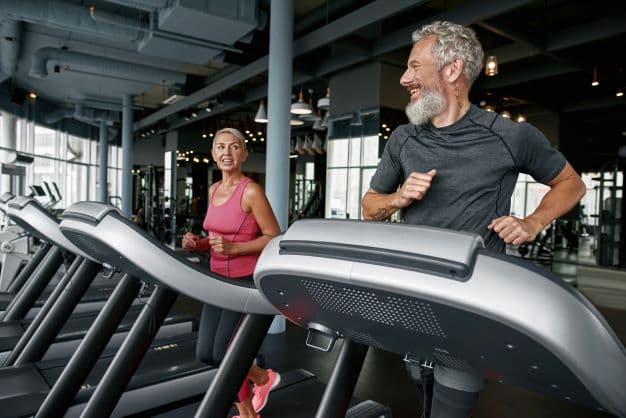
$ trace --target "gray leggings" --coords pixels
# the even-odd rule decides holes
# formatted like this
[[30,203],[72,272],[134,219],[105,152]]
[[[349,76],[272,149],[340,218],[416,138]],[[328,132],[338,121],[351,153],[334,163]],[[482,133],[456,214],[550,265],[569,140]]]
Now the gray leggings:
[[[243,313],[228,310],[210,305],[204,304],[199,326],[196,350],[196,356],[199,361],[216,366],[220,364],[224,357],[227,349],[239,325],[243,319],[244,315]],[[246,276],[235,280],[252,281],[252,276]]]

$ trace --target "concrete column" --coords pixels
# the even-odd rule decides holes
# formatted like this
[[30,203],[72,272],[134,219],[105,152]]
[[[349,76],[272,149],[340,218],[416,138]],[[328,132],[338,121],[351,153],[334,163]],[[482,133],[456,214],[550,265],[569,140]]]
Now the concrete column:
[[130,218],[132,215],[132,179],[133,157],[133,95],[123,95],[122,118],[122,183],[121,188],[122,210],[125,215]]
[[285,230],[288,226],[289,154],[290,128],[290,113],[292,74],[293,40],[293,0],[276,0],[271,3],[270,20],[269,75],[268,88],[268,117],[266,167],[266,193],[278,220],[281,230]]
[[[15,150],[16,148],[16,116],[7,112],[1,112],[2,118],[2,132],[0,132],[0,147]],[[10,175],[0,175],[0,193],[7,192],[11,189]],[[10,162],[11,157],[11,153],[4,150],[0,150],[0,163]]]
[[[271,2],[270,19],[270,37],[269,60],[267,147],[266,162],[266,175],[265,188],[270,203],[275,213],[281,230],[286,230],[288,225],[289,173],[290,116],[293,46],[293,0],[275,0]],[[279,316],[275,320],[270,329],[269,333],[277,333],[285,330],[285,317]]]
[[102,202],[108,202],[107,173],[108,175],[108,129],[105,121],[100,121],[99,132],[99,151],[98,158],[99,162],[98,171],[98,200]]

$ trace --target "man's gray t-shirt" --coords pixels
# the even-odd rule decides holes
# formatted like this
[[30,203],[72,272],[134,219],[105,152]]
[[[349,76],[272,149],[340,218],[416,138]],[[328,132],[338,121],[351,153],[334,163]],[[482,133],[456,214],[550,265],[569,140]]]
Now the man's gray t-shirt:
[[437,172],[428,191],[422,200],[414,202],[404,210],[404,218],[406,223],[435,226],[478,233],[484,238],[487,248],[504,252],[505,242],[487,228],[491,219],[510,214],[510,201],[519,173],[527,173],[537,181],[545,184],[554,179],[566,165],[566,158],[554,148],[540,131],[528,123],[517,123],[472,105],[469,110],[457,123],[441,128],[435,128],[430,122],[419,126],[408,124],[395,129],[386,145],[380,162],[370,184],[372,189],[380,193],[393,193],[403,183],[411,172],[427,172],[434,168]]

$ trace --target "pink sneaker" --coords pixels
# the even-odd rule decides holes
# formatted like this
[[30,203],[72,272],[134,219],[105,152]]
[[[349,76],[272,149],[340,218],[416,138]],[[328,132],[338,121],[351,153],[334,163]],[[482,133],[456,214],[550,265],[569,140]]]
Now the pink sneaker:
[[277,387],[281,379],[280,374],[276,372],[271,369],[268,369],[268,381],[263,385],[255,385],[253,389],[253,393],[252,402],[253,407],[256,412],[260,412],[265,406],[267,402],[268,398],[270,392]]

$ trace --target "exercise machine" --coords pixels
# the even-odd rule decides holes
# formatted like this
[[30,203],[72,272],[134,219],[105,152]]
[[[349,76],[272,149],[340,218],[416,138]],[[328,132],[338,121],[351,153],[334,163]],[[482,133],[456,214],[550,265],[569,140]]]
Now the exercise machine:
[[[372,346],[403,355],[406,360],[434,368],[435,390],[432,417],[467,416],[481,389],[483,379],[490,379],[522,387],[619,416],[626,416],[626,350],[600,313],[581,293],[558,277],[524,260],[486,250],[480,237],[475,234],[401,224],[334,220],[305,220],[294,223],[284,235],[274,238],[263,251],[255,271],[255,284],[270,302],[291,321],[308,329],[311,344],[325,350],[330,349],[336,339],[343,337],[345,357],[336,367],[353,374],[360,370],[362,347]],[[354,390],[338,379],[336,384],[330,382],[316,417],[341,416],[346,397]],[[467,409],[456,411],[449,399],[451,394],[466,395]]]
[[[230,409],[236,393],[260,347],[276,311],[251,283],[224,278],[213,273],[205,266],[192,263],[179,256],[168,247],[154,239],[122,215],[115,207],[95,202],[81,202],[71,206],[64,212],[60,227],[65,236],[79,246],[89,252],[91,256],[145,281],[157,282],[160,289],[167,295],[167,289],[174,289],[202,302],[227,309],[248,313],[230,346],[237,350],[230,349],[218,370],[213,369],[204,389],[212,381],[210,388],[217,387],[221,411],[211,411],[210,417],[224,416]],[[123,388],[137,377],[131,379],[150,337],[138,329],[135,334],[132,330],[82,412],[85,417],[91,414],[119,416],[129,414],[129,393],[123,393]],[[42,417],[53,411],[65,411],[68,404],[54,398],[55,387],[36,415]],[[301,373],[288,373],[285,382],[283,394],[293,399],[296,383],[310,380]],[[390,417],[382,405],[383,410],[370,411],[358,417]],[[280,401],[280,389],[272,392],[272,405]],[[250,338],[249,331],[255,334],[242,345],[236,342],[243,335]],[[310,416],[309,411],[304,415],[296,415],[298,411],[282,411],[292,417]],[[229,368],[232,363],[238,366],[234,372]],[[71,400],[73,394],[69,393],[64,397]],[[156,299],[154,306],[161,306]]]

